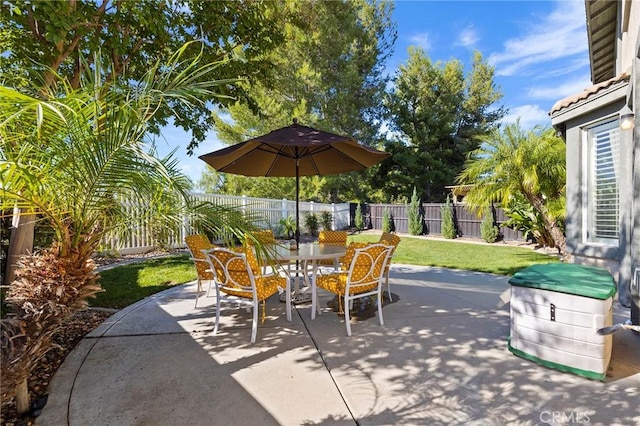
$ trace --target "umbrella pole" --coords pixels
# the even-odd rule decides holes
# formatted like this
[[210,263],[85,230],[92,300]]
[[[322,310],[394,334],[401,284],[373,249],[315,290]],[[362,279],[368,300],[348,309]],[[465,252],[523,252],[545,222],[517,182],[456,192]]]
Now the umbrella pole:
[[299,218],[299,160],[296,160],[296,226],[295,235],[296,245],[299,246],[300,241]]

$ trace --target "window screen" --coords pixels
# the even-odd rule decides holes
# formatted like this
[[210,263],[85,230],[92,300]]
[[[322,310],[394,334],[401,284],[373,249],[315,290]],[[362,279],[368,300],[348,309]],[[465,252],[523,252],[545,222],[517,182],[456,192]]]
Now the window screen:
[[619,236],[619,166],[620,162],[619,149],[619,129],[617,119],[589,128],[587,132],[588,141],[587,146],[588,175],[587,182],[587,212],[586,241],[611,245],[617,245]]

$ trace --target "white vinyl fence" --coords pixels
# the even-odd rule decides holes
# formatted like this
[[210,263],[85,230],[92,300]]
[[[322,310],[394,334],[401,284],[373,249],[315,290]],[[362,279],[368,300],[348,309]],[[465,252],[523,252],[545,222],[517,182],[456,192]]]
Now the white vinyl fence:
[[[144,253],[155,249],[160,244],[174,248],[185,248],[184,237],[194,232],[189,225],[189,218],[185,216],[181,229],[168,235],[158,236],[152,228],[152,224],[146,224],[142,219],[133,224],[130,234],[125,238],[112,237],[104,239],[101,249],[116,251],[121,254],[131,254]],[[290,217],[295,218],[295,200],[281,200],[213,194],[191,193],[192,197],[218,205],[235,207],[258,215],[260,219],[257,225],[263,228],[278,231],[280,219]],[[350,203],[328,204],[300,201],[299,206],[300,225],[301,233],[305,233],[304,224],[305,212],[315,212],[318,216],[326,210],[332,214],[332,229],[339,230],[348,228],[350,224]],[[128,209],[135,209],[132,205],[125,203]]]

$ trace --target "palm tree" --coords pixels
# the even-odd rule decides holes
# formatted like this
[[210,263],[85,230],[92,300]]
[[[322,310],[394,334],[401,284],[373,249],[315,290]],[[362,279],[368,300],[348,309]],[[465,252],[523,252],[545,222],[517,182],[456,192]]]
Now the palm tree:
[[537,127],[528,131],[522,130],[517,122],[505,126],[503,130],[497,129],[480,138],[481,146],[470,154],[463,171],[457,178],[458,184],[473,185],[464,199],[467,204],[478,209],[479,214],[492,203],[497,202],[506,207],[513,202],[524,200],[539,214],[545,229],[562,256],[566,258],[566,241],[562,226],[565,216],[565,189],[566,181],[565,146],[562,140],[556,137],[552,129]]
[[14,88],[0,87],[0,211],[19,209],[35,215],[50,226],[55,236],[53,245],[39,254],[26,257],[21,262],[5,300],[15,309],[16,317],[2,320],[2,355],[3,393],[20,396],[16,399],[20,410],[25,411],[26,378],[30,369],[50,347],[50,339],[59,321],[75,311],[87,307],[86,299],[101,290],[91,257],[103,237],[109,232],[126,233],[141,223],[121,201],[125,200],[143,211],[143,221],[152,222],[156,228],[176,229],[188,212],[194,224],[218,234],[242,236],[250,225],[250,219],[236,210],[193,201],[189,194],[191,183],[179,170],[172,156],[160,159],[154,156],[149,131],[151,120],[160,107],[180,104],[188,107],[213,94],[215,87],[228,81],[200,78],[214,72],[218,64],[198,65],[199,58],[187,60],[183,58],[186,45],[165,64],[152,63],[146,75],[134,89],[105,78],[110,71],[97,54],[82,77],[80,87],[75,90],[66,80],[60,80],[43,99],[40,92],[36,98]]

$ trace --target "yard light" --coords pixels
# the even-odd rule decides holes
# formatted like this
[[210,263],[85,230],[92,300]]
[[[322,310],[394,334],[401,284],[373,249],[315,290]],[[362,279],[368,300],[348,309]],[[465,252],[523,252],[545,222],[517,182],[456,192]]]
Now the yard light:
[[635,122],[635,114],[627,104],[620,111],[620,130],[630,130],[634,128]]

